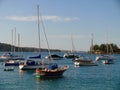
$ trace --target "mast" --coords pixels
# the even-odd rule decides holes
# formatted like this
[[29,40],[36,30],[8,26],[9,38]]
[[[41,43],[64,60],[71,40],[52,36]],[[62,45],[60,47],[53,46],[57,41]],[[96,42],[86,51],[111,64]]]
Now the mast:
[[14,40],[14,55],[16,51],[16,49],[15,51],[16,45],[16,28],[15,26],[15,30],[14,35],[15,33]]
[[107,38],[106,42],[107,41],[106,46],[107,52],[106,50],[107,56],[109,54],[109,50],[108,39],[108,33],[107,31],[107,35],[106,40]]
[[93,53],[94,49],[93,51],[93,40],[94,36],[92,32],[91,37],[91,44],[90,53]]
[[11,40],[11,54],[13,54],[13,30],[11,30],[11,35],[12,33]]
[[71,33],[71,37],[72,45],[72,51],[71,49],[72,53],[75,52],[75,48],[72,35]]
[[[51,62],[53,62],[53,60],[51,56],[50,49],[47,37],[44,24],[43,21],[41,13],[40,14],[39,12],[39,5],[37,6],[38,8],[38,22],[39,24],[39,13],[40,15],[41,23],[41,24],[43,28],[43,32],[45,36],[46,41],[48,48],[48,54],[49,52]],[[39,32],[40,34],[40,29],[38,34],[39,34],[39,42],[40,40],[40,36]],[[40,28],[38,24],[38,29]],[[39,43],[39,48],[40,46],[40,41]]]
[[22,56],[20,54],[20,34],[18,32],[18,57]]
[[38,40],[39,44],[39,54],[41,52],[41,48],[40,37],[40,23],[39,18],[40,20],[39,15],[39,5],[37,5],[37,10],[38,22],[38,36],[39,42]]

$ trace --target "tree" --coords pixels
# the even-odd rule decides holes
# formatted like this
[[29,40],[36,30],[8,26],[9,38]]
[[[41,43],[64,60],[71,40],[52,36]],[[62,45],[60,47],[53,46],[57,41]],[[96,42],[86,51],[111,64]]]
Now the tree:
[[96,51],[100,49],[99,44],[98,46],[97,44],[93,46],[93,50]]
[[93,46],[94,52],[100,51],[102,53],[107,53],[107,49],[108,49],[108,53],[120,53],[120,50],[116,44],[110,43],[112,44],[105,44],[97,45],[97,44]]

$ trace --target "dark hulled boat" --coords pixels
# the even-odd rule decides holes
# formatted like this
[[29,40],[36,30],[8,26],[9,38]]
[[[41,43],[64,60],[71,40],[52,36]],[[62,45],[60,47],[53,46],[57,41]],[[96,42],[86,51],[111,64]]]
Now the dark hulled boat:
[[51,64],[48,68],[40,69],[36,69],[36,77],[43,78],[48,78],[51,77],[49,78],[57,77],[61,77],[63,74],[69,67],[68,65],[63,67],[58,67],[57,64],[53,63],[55,64]]

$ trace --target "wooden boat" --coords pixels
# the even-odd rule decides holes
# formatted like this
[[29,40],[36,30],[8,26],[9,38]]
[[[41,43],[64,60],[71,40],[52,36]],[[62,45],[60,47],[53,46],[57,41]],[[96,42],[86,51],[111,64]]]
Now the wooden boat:
[[58,67],[57,64],[53,64],[49,66],[51,68],[38,69],[36,69],[36,77],[43,78],[48,78],[61,77],[63,74],[69,67],[68,65],[63,67]]
[[[50,57],[48,61],[52,64],[48,64],[50,65],[48,67],[44,67],[44,64],[42,64],[42,69],[40,68],[36,69],[36,77],[44,78],[49,77],[58,77],[62,76],[65,71],[69,68],[69,66],[59,67],[58,66],[56,63],[53,63],[53,59],[51,58]],[[49,55],[51,56],[50,49],[48,43],[47,37],[46,36],[45,29],[43,29],[46,40],[48,48]],[[39,6],[37,6],[38,10],[38,18],[39,18]],[[42,19],[42,18],[41,17],[41,19]],[[39,19],[38,19],[38,20],[39,20]]]

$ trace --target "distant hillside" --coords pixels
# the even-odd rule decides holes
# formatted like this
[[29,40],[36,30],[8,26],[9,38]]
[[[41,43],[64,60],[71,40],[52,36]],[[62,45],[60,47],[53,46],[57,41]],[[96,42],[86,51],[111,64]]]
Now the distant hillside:
[[[17,53],[18,51],[27,52],[38,52],[40,50],[38,48],[28,47],[19,47],[21,48],[13,46],[12,46],[9,44],[4,43],[0,43],[0,52],[10,52],[11,51],[11,47],[14,47]],[[61,52],[60,51],[59,49],[51,49],[51,51],[57,52]],[[41,51],[48,51],[48,49],[43,49],[42,47]]]

